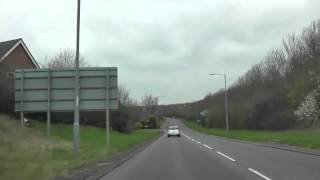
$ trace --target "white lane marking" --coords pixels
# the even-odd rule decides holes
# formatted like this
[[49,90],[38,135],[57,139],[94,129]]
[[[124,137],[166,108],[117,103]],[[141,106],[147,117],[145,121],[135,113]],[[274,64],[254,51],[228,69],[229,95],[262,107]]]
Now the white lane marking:
[[228,159],[234,162],[235,160],[236,162],[236,160],[218,151],[215,151],[222,156],[223,156]]
[[248,170],[258,175],[266,180],[272,180],[272,179],[266,176],[255,170],[251,168],[248,168]]
[[205,144],[202,145],[208,148],[208,149],[212,150],[213,148]]
[[205,144],[201,143],[201,142],[194,139],[190,137],[185,134],[182,135],[186,137],[189,139],[189,140],[197,142],[197,143],[202,145],[211,150],[213,149],[213,148]]
[[195,141],[194,139],[184,134],[182,135],[186,137],[190,140]]

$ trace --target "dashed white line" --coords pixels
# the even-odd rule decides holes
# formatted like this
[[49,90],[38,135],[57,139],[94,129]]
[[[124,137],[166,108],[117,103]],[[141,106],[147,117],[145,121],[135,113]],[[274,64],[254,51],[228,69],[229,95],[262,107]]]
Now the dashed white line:
[[234,162],[236,161],[236,160],[218,151],[216,151],[217,153],[226,158]]
[[213,148],[205,144],[202,145],[208,148],[208,149],[212,150]]
[[[272,180],[272,179],[266,176],[255,170],[251,168],[248,168],[248,170],[254,173],[262,178],[266,180]],[[209,149],[212,150],[213,148],[205,144],[201,143],[201,142],[194,139],[182,133],[182,135],[193,141],[198,142],[196,143],[200,144]],[[215,152],[222,156],[234,162],[236,161],[236,160],[218,151]]]
[[202,145],[211,150],[213,149],[213,148],[207,145],[202,143],[199,141],[195,140],[192,138],[184,134],[183,135],[192,141],[198,142],[197,143]]
[[257,175],[258,175],[266,180],[272,180],[272,179],[268,177],[253,169],[252,168],[248,168],[248,170],[256,174]]
[[194,139],[184,134],[182,135],[193,141],[196,141]]

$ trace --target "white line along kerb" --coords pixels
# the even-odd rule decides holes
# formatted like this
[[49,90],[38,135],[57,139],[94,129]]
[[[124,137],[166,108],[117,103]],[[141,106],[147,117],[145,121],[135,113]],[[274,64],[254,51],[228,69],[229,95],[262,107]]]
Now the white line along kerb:
[[236,161],[236,160],[218,151],[216,151],[217,153],[226,158],[234,162]]
[[208,149],[212,150],[213,148],[205,144],[202,145],[208,148]]
[[266,180],[272,180],[272,179],[266,176],[255,170],[251,168],[248,168],[248,170],[258,175]]

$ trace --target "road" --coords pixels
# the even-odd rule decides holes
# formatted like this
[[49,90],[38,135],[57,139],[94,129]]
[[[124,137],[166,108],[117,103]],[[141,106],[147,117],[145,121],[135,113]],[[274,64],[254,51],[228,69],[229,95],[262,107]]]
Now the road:
[[183,133],[182,138],[168,138],[164,135],[144,150],[123,164],[107,174],[101,179],[106,180],[225,180],[240,180],[244,179],[249,180],[271,180],[320,180],[320,157],[312,155],[305,154],[249,144],[209,135],[206,135],[192,130],[185,127],[179,119],[168,119],[168,125],[179,125]]

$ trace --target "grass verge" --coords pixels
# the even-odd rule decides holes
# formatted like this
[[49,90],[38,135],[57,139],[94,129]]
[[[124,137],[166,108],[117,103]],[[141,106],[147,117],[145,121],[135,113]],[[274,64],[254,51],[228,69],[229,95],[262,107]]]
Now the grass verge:
[[106,159],[119,152],[131,148],[140,143],[146,140],[157,136],[160,132],[144,130],[137,130],[129,134],[125,134],[112,131],[110,135],[111,142],[109,151],[106,149],[105,138],[105,133],[104,129],[88,126],[80,126],[80,137],[81,141],[79,154],[76,159],[72,153],[72,126],[63,124],[52,124],[52,136],[48,139],[45,134],[46,124],[33,121],[30,127],[21,128],[17,120],[11,118],[0,114],[0,179],[50,179],[56,176],[68,174],[73,170],[82,166],[91,164],[99,160]]
[[213,135],[226,137],[230,138],[250,141],[263,142],[269,142],[274,141],[280,143],[309,148],[320,149],[320,130],[296,130],[274,131],[264,131],[242,130],[230,130],[228,136],[224,129],[210,128],[206,128],[202,127],[198,124],[192,121],[183,121],[186,126],[194,130],[204,133]]

